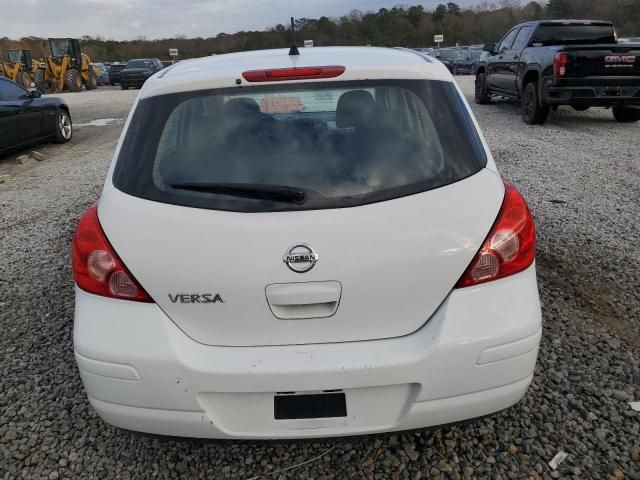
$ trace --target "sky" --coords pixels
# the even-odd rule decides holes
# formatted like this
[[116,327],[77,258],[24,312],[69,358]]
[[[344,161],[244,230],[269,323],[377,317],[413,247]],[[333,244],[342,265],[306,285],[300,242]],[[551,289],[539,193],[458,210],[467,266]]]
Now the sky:
[[[0,0],[0,17],[2,21],[0,36],[15,39],[28,36],[49,37],[80,37],[87,35],[122,40],[144,36],[150,39],[174,37],[180,35],[188,37],[210,37],[222,32],[231,33],[242,30],[262,30],[280,23],[287,24],[289,16],[315,18],[323,16],[334,17],[341,16],[354,9],[377,11],[381,7],[390,8],[397,4],[410,5],[422,4],[426,9],[432,9],[439,3],[447,3],[441,0],[386,1],[382,0]],[[457,0],[458,5],[465,6],[477,4],[480,0]]]

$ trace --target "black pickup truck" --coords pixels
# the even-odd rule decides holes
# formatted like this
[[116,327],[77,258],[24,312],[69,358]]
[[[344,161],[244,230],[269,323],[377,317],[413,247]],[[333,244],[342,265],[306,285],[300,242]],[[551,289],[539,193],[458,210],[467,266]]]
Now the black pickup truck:
[[487,44],[484,48],[490,55],[478,64],[475,83],[475,101],[479,104],[487,104],[494,95],[520,100],[522,117],[526,124],[544,124],[551,108],[556,109],[560,105],[568,105],[579,111],[584,111],[593,106],[612,108],[614,118],[620,122],[635,122],[640,120],[640,44],[617,43],[615,31],[611,21],[554,20],[523,23],[514,27],[497,44]]

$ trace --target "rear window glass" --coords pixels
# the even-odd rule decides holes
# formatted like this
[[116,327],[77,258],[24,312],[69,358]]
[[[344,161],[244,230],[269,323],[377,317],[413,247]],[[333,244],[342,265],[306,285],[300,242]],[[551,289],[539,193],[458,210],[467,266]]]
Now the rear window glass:
[[445,50],[441,50],[440,52],[442,57],[445,58],[458,58],[461,56],[459,52],[457,51]]
[[561,45],[582,44],[616,43],[614,32],[612,25],[595,25],[581,24],[569,25],[557,24],[549,25],[541,24],[534,33],[531,42],[533,46]]
[[126,67],[129,68],[149,68],[152,66],[152,62],[149,60],[132,60],[127,63]]
[[140,101],[133,116],[116,164],[113,180],[116,187],[129,194],[160,202],[202,208],[247,212],[297,210],[348,207],[400,197],[447,185],[478,172],[486,163],[480,139],[461,99],[452,83],[436,81],[389,81],[301,83],[180,93],[153,97]]

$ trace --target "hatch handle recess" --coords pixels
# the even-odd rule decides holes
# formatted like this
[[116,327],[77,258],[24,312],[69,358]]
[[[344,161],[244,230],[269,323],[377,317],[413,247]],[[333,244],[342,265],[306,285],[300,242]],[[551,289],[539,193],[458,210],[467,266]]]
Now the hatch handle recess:
[[281,319],[299,319],[328,317],[334,315],[340,303],[342,287],[339,281],[326,281],[324,282],[313,282],[278,284],[268,285],[265,290],[267,302],[274,316]]

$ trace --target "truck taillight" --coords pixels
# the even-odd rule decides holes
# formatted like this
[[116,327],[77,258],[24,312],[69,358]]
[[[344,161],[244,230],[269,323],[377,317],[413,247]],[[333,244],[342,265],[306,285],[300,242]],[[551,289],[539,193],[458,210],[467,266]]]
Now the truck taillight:
[[532,215],[524,199],[515,187],[504,180],[505,193],[501,209],[493,226],[481,248],[457,284],[456,288],[467,287],[506,277],[522,271],[529,267],[534,261],[536,248],[535,227]]
[[563,77],[566,73],[566,69],[568,62],[568,54],[564,52],[560,52],[555,54],[553,66],[554,76],[559,77]]
[[143,302],[154,302],[126,268],[106,238],[98,219],[96,202],[84,213],[79,222],[72,243],[72,267],[75,281],[78,287],[90,293],[106,297]]

